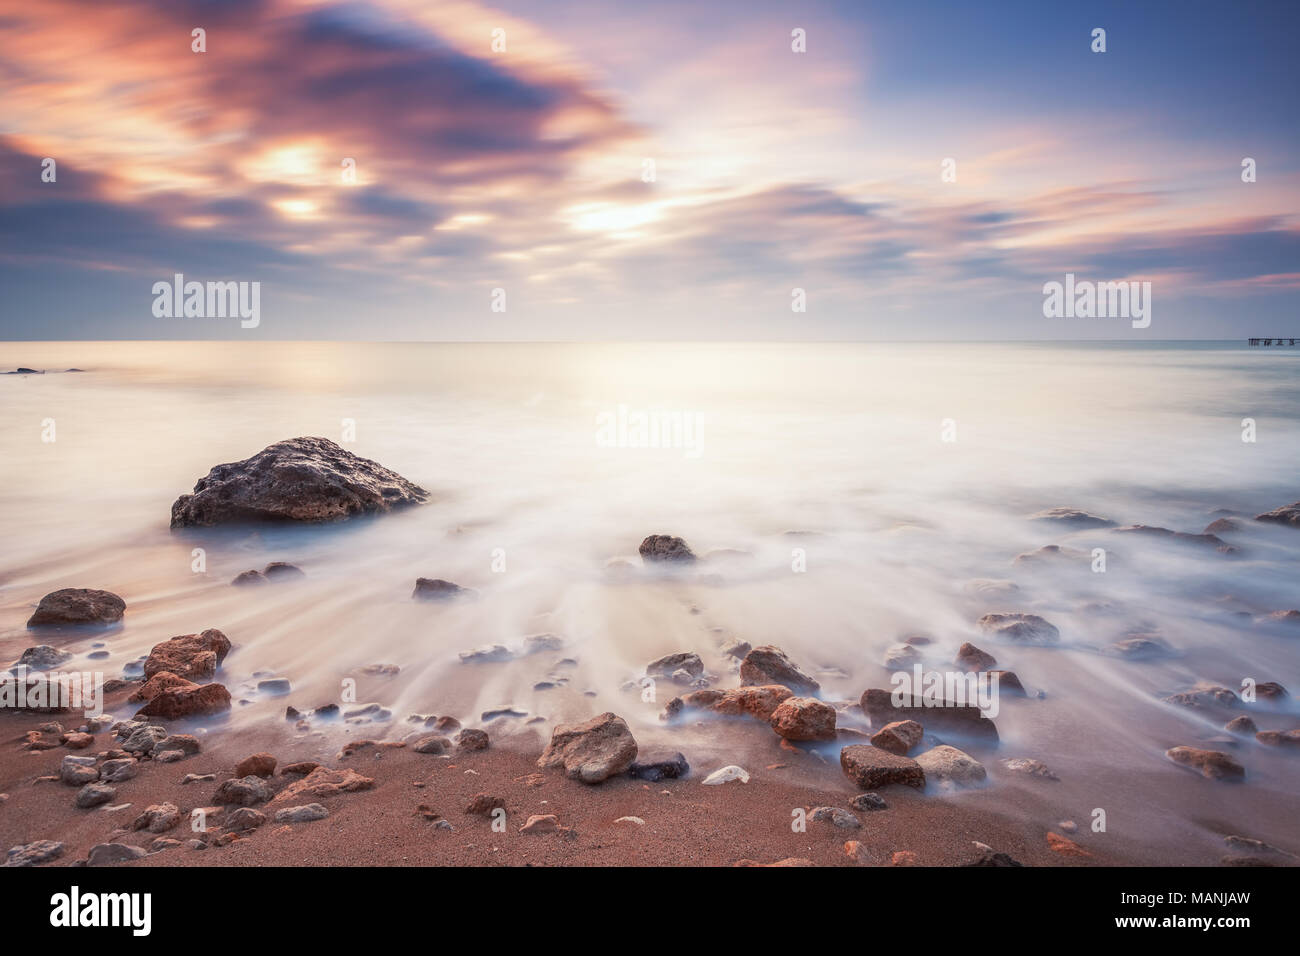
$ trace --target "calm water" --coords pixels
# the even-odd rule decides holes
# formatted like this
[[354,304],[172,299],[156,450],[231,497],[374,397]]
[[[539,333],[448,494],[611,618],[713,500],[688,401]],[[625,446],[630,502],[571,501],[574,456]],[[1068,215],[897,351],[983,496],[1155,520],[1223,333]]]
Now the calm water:
[[[1300,641],[1251,622],[1252,617],[1300,605],[1300,532],[1262,525],[1232,539],[1240,556],[1033,523],[1026,515],[1053,506],[1079,507],[1118,520],[1199,532],[1221,508],[1249,515],[1300,499],[1300,353],[1201,343],[1161,346],[917,345],[460,345],[323,343],[14,343],[0,345],[0,368],[82,368],[86,372],[0,377],[0,634],[11,660],[29,642],[22,624],[41,594],[65,586],[106,587],[128,600],[127,625],[107,637],[110,677],[166,636],[220,626],[236,644],[223,680],[252,704],[235,709],[234,723],[279,715],[286,701],[260,699],[246,682],[262,671],[290,677],[300,708],[337,698],[340,680],[368,663],[400,664],[399,678],[363,682],[362,695],[395,711],[468,715],[503,703],[553,719],[615,709],[648,738],[660,733],[658,710],[619,688],[655,656],[692,649],[731,684],[716,645],[729,637],[779,645],[822,677],[827,697],[856,698],[865,686],[888,686],[883,652],[905,632],[930,632],[935,666],[970,638],[1046,697],[1003,705],[1001,756],[1039,756],[1061,772],[1062,812],[1085,822],[1092,806],[1112,807],[1120,825],[1157,843],[1204,835],[1204,815],[1222,811],[1220,789],[1163,762],[1163,749],[1212,737],[1222,724],[1158,702],[1202,678],[1238,688],[1243,677],[1280,681],[1299,694]],[[274,441],[305,434],[343,441],[349,420],[356,437],[344,447],[390,467],[434,493],[429,506],[375,521],[330,528],[174,534],[168,530],[169,506],[215,463],[244,459]],[[1240,755],[1252,780],[1232,801],[1252,808],[1253,834],[1286,845],[1300,787],[1299,760],[1249,747]],[[703,576],[672,582],[607,568],[654,531],[683,535],[697,551],[740,549],[705,561]],[[463,666],[457,653],[483,644],[514,644],[540,630],[562,635],[576,664],[563,691],[534,691],[558,655],[513,665]],[[981,638],[973,622],[986,610],[1032,610],[1061,627],[1063,648],[1013,648]],[[1097,652],[1132,628],[1158,631],[1179,656],[1135,664]],[[1016,554],[1054,543],[1109,553],[1103,575],[1085,561],[1034,571],[1011,564]],[[251,591],[227,585],[237,572],[292,560],[309,574],[302,584]],[[444,577],[479,591],[477,600],[433,607],[408,600],[416,576]],[[633,447],[638,414],[677,417],[676,448]],[[1258,716],[1261,728],[1296,726],[1294,710]],[[1017,592],[979,590],[976,579],[1013,582]],[[1242,442],[1243,418],[1255,419],[1256,442]],[[206,573],[192,571],[193,549],[205,549]]]

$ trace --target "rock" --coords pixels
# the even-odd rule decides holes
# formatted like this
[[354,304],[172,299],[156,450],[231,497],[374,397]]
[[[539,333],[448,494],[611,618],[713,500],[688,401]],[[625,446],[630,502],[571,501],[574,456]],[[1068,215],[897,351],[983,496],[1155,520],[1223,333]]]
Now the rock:
[[918,862],[916,854],[912,851],[896,851],[891,855],[890,866],[916,866]]
[[[455,736],[458,749],[464,752],[482,751],[489,748],[489,736],[487,732],[479,729],[463,729]],[[459,726],[458,722],[454,725]]]
[[1038,512],[1030,516],[1031,520],[1047,521],[1077,529],[1112,527],[1117,523],[1106,518],[1075,509],[1063,507],[1058,507]]
[[145,856],[146,852],[145,848],[116,843],[94,845],[89,852],[86,866],[103,866],[132,861]]
[[1046,835],[1046,840],[1050,849],[1062,855],[1080,858],[1092,858],[1094,855],[1071,840],[1059,834],[1049,831]]
[[720,785],[737,780],[743,784],[748,783],[750,776],[748,772],[736,765],[728,765],[712,772],[702,781],[702,785]]
[[82,809],[88,809],[108,803],[115,797],[117,792],[115,788],[104,783],[93,782],[88,783],[79,790],[75,799],[75,806]]
[[913,720],[902,720],[887,724],[870,737],[870,743],[877,748],[902,756],[908,755],[910,751],[920,744],[924,733],[923,725]]
[[1204,528],[1202,534],[1209,535],[1216,535],[1226,533],[1233,533],[1243,530],[1242,524],[1234,518],[1228,517],[1221,517],[1212,522]]
[[1091,556],[1089,552],[1078,549],[1053,545],[1045,545],[1033,551],[1021,553],[1014,558],[1012,562],[1014,566],[1033,569],[1056,566],[1073,562],[1086,562],[1090,560]]
[[282,776],[287,775],[293,775],[304,776],[310,773],[321,765],[314,761],[300,761],[283,766],[280,771]]
[[763,685],[724,690],[703,690],[690,693],[669,702],[666,714],[670,719],[689,709],[709,710],[715,713],[732,716],[748,715],[768,723],[779,704],[793,695],[789,688],[779,685]]
[[416,579],[415,587],[412,593],[412,599],[424,601],[438,601],[451,599],[459,596],[473,594],[472,590],[464,588],[446,580],[420,577]]
[[887,648],[882,660],[883,666],[893,669],[904,669],[910,667],[921,659],[921,654],[914,645],[906,643],[898,643]]
[[470,651],[460,652],[459,657],[462,663],[471,664],[496,663],[505,662],[513,659],[514,655],[506,646],[500,644],[483,646]]
[[874,792],[866,792],[853,797],[850,801],[850,806],[855,810],[867,812],[882,811],[888,808],[887,802],[878,794]]
[[1026,696],[1027,692],[1017,674],[1012,671],[995,669],[985,672],[997,679],[998,692],[1010,692],[1017,695]]
[[524,824],[518,831],[523,834],[536,834],[556,832],[560,829],[557,816],[551,814],[546,815],[531,815]]
[[262,572],[266,578],[273,581],[284,581],[300,579],[305,577],[305,573],[297,566],[287,562],[278,561],[269,563]]
[[893,721],[914,720],[933,731],[942,730],[955,734],[971,736],[996,741],[998,736],[994,722],[985,716],[975,704],[943,700],[939,700],[936,706],[895,706],[891,691],[877,688],[865,690],[860,700],[861,709],[870,719],[873,727],[882,727]]
[[275,823],[300,823],[311,822],[327,818],[329,814],[327,809],[318,803],[311,803],[277,810],[274,816]]
[[163,837],[158,837],[150,843],[148,850],[151,854],[182,845],[180,841]]
[[1300,501],[1288,505],[1279,507],[1271,511],[1256,515],[1255,520],[1263,522],[1279,524],[1295,528],[1300,528]]
[[1224,729],[1231,733],[1243,735],[1255,735],[1258,731],[1257,724],[1248,716],[1243,715],[1234,718],[1227,723]]
[[24,667],[35,670],[48,670],[57,667],[71,658],[71,654],[48,645],[38,645],[24,650],[19,658],[12,666],[17,667]]
[[752,649],[742,662],[740,669],[741,684],[749,686],[782,685],[797,694],[813,697],[820,689],[820,684],[801,670],[781,649],[769,644]]
[[1164,641],[1152,636],[1135,636],[1114,643],[1109,646],[1109,651],[1121,657],[1132,660],[1140,660],[1155,659],[1172,656],[1172,649]]
[[99,779],[100,773],[95,766],[96,760],[92,757],[77,757],[69,755],[64,757],[60,769],[60,780],[67,785],[79,787]]
[[1040,760],[1029,758],[1006,758],[1000,761],[1003,767],[1011,772],[1033,776],[1054,781],[1059,781],[1059,777]]
[[231,709],[231,697],[224,685],[214,683],[162,691],[137,712],[136,717],[153,717],[169,720],[225,712]]
[[265,813],[246,807],[241,807],[224,818],[224,826],[228,831],[237,832],[250,831],[258,828],[265,824],[268,818]]
[[955,663],[958,668],[966,672],[975,672],[991,670],[997,666],[997,662],[994,657],[969,642],[965,642],[959,648],[956,656]]
[[180,820],[180,812],[176,805],[168,803],[149,806],[135,818],[131,825],[130,830],[137,831],[145,829],[155,834],[163,833],[177,825]]
[[633,778],[654,781],[685,778],[689,772],[689,766],[685,757],[679,751],[670,753],[659,753],[642,756],[630,766],[628,772]]
[[1300,728],[1286,731],[1261,731],[1256,734],[1256,740],[1260,743],[1268,746],[1289,747],[1300,747]]
[[904,785],[922,789],[925,785],[925,774],[921,766],[914,760],[868,745],[851,745],[842,749],[840,756],[841,767],[846,776],[861,790],[873,790],[889,785]]
[[816,866],[810,859],[790,857],[771,863],[761,863],[747,859],[738,860],[733,866],[737,867],[790,868],[812,867]]
[[862,826],[860,820],[852,813],[844,809],[836,807],[821,806],[812,809],[808,818],[815,822],[828,822],[841,829],[856,829]]
[[694,553],[682,538],[665,535],[652,534],[643,539],[638,550],[644,563],[666,562],[677,562],[690,563],[696,560]]
[[1185,746],[1179,746],[1166,751],[1166,757],[1174,762],[1200,771],[1203,776],[1210,779],[1237,781],[1245,778],[1245,770],[1238,762],[1228,755],[1219,751],[1202,750]]
[[368,790],[374,788],[374,780],[363,776],[352,770],[334,770],[319,766],[305,777],[290,784],[271,801],[271,806],[290,805],[303,798],[325,798],[344,793],[352,793]]
[[770,723],[774,731],[784,739],[798,741],[830,740],[835,738],[836,712],[830,705],[811,697],[791,697],[782,701],[773,712]]
[[1211,684],[1204,682],[1200,682],[1189,690],[1172,695],[1164,699],[1165,702],[1187,707],[1230,707],[1240,704],[1237,694],[1229,688]]
[[1016,612],[984,614],[978,621],[978,626],[986,632],[1001,638],[1017,642],[1038,645],[1053,644],[1059,642],[1059,629],[1038,615]]
[[239,574],[234,578],[230,582],[232,586],[242,587],[257,586],[263,586],[270,583],[267,577],[261,572],[257,570],[247,570]]
[[224,781],[217,789],[213,797],[214,803],[248,807],[271,800],[272,792],[260,776],[249,775],[242,778],[235,778]]
[[632,823],[638,826],[643,826],[645,823],[644,819],[634,816],[625,816],[615,819],[614,823],[624,823],[622,822]]
[[916,761],[925,773],[926,779],[947,786],[960,788],[978,786],[985,781],[987,774],[984,766],[964,752],[948,745],[939,745],[917,756]]
[[1290,858],[1294,858],[1293,854],[1286,852],[1257,839],[1234,835],[1224,837],[1225,846],[1234,851],[1262,855],[1273,855]]
[[1023,864],[1003,852],[997,852],[982,844],[976,844],[980,854],[973,860],[960,865],[964,867],[1022,867]]
[[506,808],[506,802],[504,798],[486,793],[480,792],[474,796],[466,807],[464,813],[469,814],[491,816],[494,810]]
[[637,745],[626,722],[612,713],[607,712],[581,724],[556,727],[550,742],[537,762],[540,768],[563,767],[566,776],[590,784],[598,783],[627,770],[637,756]]
[[1212,547],[1223,553],[1234,553],[1238,550],[1213,534],[1192,534],[1174,531],[1163,527],[1149,526],[1139,524],[1111,529],[1116,533],[1136,534],[1142,536],[1207,547]]
[[356,456],[323,437],[301,437],[275,443],[246,460],[216,466],[195,484],[193,494],[181,496],[172,506],[171,528],[209,527],[221,524],[266,521],[320,522],[341,520],[357,515],[383,513],[428,501],[429,493],[373,461]]
[[845,855],[853,862],[859,864],[866,865],[870,863],[870,858],[865,846],[861,842],[854,840],[845,841],[844,848]]
[[730,657],[736,660],[743,660],[750,652],[753,649],[749,642],[743,641],[730,641],[721,647],[721,653],[725,656]]
[[116,758],[105,761],[100,768],[100,776],[103,781],[111,783],[123,782],[136,776],[138,771],[136,760],[131,758]]
[[4,866],[9,867],[24,867],[37,865],[58,859],[63,855],[65,848],[64,843],[47,840],[40,840],[28,844],[15,846],[7,850],[7,857]]
[[681,669],[686,671],[692,678],[700,676],[703,672],[704,666],[699,656],[693,653],[674,653],[661,658],[648,664],[645,672],[647,676],[654,678],[671,678],[675,671]]
[[212,678],[231,649],[231,641],[219,630],[211,628],[198,633],[174,637],[153,647],[144,664],[143,674],[147,680],[162,672],[169,672],[179,677],[195,681]]
[[234,777],[241,778],[252,776],[267,778],[273,776],[277,761],[272,755],[262,752],[246,757],[237,764],[234,770]]
[[451,749],[452,743],[447,737],[435,734],[419,735],[411,744],[411,748],[415,753],[437,755],[445,754]]
[[74,732],[61,735],[60,741],[69,749],[76,750],[86,749],[94,743],[94,736],[88,733]]
[[117,595],[105,590],[77,588],[67,588],[54,591],[41,598],[36,610],[26,623],[28,628],[94,625],[108,625],[121,621],[126,607],[125,601]]
[[126,699],[130,703],[141,703],[149,701],[166,690],[191,689],[197,685],[193,682],[168,671],[160,671],[142,684]]
[[285,678],[271,678],[258,681],[257,692],[271,696],[283,696],[291,693],[291,684],[289,680]]
[[1275,622],[1293,625],[1300,624],[1300,610],[1294,609],[1273,611],[1264,619],[1270,622]]
[[154,745],[152,752],[156,755],[162,752],[171,751],[179,751],[186,755],[194,755],[200,752],[200,744],[197,738],[188,734],[170,734]]
[[210,782],[216,779],[216,773],[201,774],[189,773],[184,776],[180,782],[183,785],[200,782]]
[[1255,688],[1256,698],[1262,700],[1281,700],[1289,696],[1287,690],[1279,683],[1270,681],[1258,683]]

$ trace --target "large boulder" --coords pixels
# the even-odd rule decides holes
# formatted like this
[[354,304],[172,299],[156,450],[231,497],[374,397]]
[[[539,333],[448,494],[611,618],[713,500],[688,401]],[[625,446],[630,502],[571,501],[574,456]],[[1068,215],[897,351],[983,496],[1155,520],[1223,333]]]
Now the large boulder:
[[615,714],[606,712],[582,724],[556,727],[550,742],[537,762],[541,768],[562,767],[567,777],[589,784],[595,784],[628,770],[636,758],[638,750],[637,744],[626,722]]
[[326,438],[301,437],[275,443],[244,461],[217,465],[195,484],[193,494],[180,496],[172,506],[171,528],[208,527],[222,524],[267,521],[329,522],[365,514],[382,513],[428,501],[429,493],[374,461],[352,454]]
[[778,647],[766,645],[751,649],[740,665],[741,684],[752,686],[778,684],[789,688],[794,694],[813,695],[820,691],[820,684],[813,678],[805,673]]
[[867,791],[876,790],[888,785],[904,785],[922,789],[925,785],[925,773],[917,762],[905,756],[897,755],[870,745],[852,745],[842,749],[840,757],[842,771],[859,789]]
[[105,590],[78,588],[65,588],[46,594],[39,602],[36,610],[27,622],[27,628],[114,624],[121,621],[126,607],[125,601],[117,595]]
[[147,680],[164,671],[189,680],[201,680],[213,677],[231,648],[231,641],[219,630],[211,628],[200,633],[174,637],[153,647],[143,667],[144,675]]

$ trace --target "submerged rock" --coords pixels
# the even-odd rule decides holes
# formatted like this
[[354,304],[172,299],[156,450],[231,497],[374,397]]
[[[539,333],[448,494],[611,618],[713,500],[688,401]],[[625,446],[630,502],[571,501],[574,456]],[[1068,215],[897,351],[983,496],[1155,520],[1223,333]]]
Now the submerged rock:
[[895,705],[891,691],[877,688],[865,690],[860,700],[860,706],[871,721],[873,727],[882,727],[892,722],[910,720],[916,721],[932,730],[941,729],[951,733],[986,738],[996,741],[999,737],[993,721],[985,716],[975,704],[939,699],[931,706]]
[[967,672],[974,672],[990,670],[997,666],[997,660],[990,654],[980,649],[971,643],[965,642],[959,648],[954,662],[958,668]]
[[224,685],[216,684],[197,685],[192,683],[187,687],[178,687],[162,691],[136,713],[136,717],[156,717],[166,720],[220,713],[231,709],[231,696]]
[[698,677],[703,673],[704,667],[703,662],[697,654],[682,651],[659,658],[646,666],[646,675],[653,678],[670,679],[677,670],[684,670],[692,677]]
[[1300,500],[1289,505],[1281,506],[1271,511],[1256,515],[1255,520],[1263,522],[1279,524],[1295,528],[1300,528]]
[[1193,534],[1174,531],[1163,527],[1149,526],[1139,524],[1112,529],[1117,533],[1135,534],[1148,537],[1215,548],[1222,553],[1232,553],[1238,550],[1213,534]]
[[1059,782],[1059,777],[1044,763],[1040,760],[1032,758],[1006,758],[1000,761],[1003,767],[1009,771]]
[[556,727],[551,740],[536,763],[540,768],[562,767],[566,776],[590,784],[599,783],[628,769],[637,756],[637,744],[625,721],[613,713],[607,712],[580,724]]
[[1068,526],[1077,529],[1111,527],[1115,526],[1116,522],[1100,516],[1076,509],[1064,507],[1058,507],[1038,512],[1030,516],[1031,520],[1048,521]]
[[430,498],[428,492],[375,462],[352,454],[326,438],[301,437],[275,443],[244,461],[217,465],[195,484],[193,494],[180,496],[172,506],[171,528],[206,527],[229,523],[268,521],[328,522],[365,514],[386,513],[401,507],[422,504]]
[[1001,638],[1022,643],[1041,645],[1058,643],[1060,637],[1059,630],[1045,619],[1037,615],[1019,612],[1012,613],[994,613],[983,615],[978,622],[978,626],[985,631]]
[[1210,779],[1237,781],[1245,778],[1245,770],[1237,761],[1228,755],[1219,751],[1204,750],[1185,746],[1178,746],[1166,751],[1166,757],[1176,763],[1200,771],[1203,776]]
[[939,745],[917,756],[916,761],[925,772],[927,780],[935,781],[942,785],[957,787],[973,787],[983,783],[988,775],[984,766],[964,752],[948,745]]
[[687,710],[706,710],[719,714],[731,716],[747,715],[768,722],[779,704],[794,695],[787,686],[769,685],[743,687],[724,690],[708,689],[695,691],[669,701],[663,718],[670,720],[675,719]]
[[47,670],[52,669],[72,658],[71,654],[48,645],[39,645],[25,649],[13,666],[39,670]]
[[412,599],[426,601],[438,601],[451,599],[463,595],[473,594],[472,590],[442,579],[431,579],[422,577],[417,579],[412,595]]
[[40,601],[35,612],[27,622],[27,628],[114,624],[121,621],[126,607],[125,601],[117,595],[105,590],[77,588],[59,589],[46,595]]

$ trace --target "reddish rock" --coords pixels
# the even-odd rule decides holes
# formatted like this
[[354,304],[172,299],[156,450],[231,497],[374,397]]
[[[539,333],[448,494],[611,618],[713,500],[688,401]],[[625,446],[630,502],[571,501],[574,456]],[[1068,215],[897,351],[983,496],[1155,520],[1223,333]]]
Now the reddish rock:
[[918,865],[918,860],[916,854],[912,851],[896,851],[891,855],[890,866],[914,866]]
[[958,668],[967,672],[987,671],[996,667],[997,661],[992,655],[980,649],[971,643],[967,642],[961,645],[956,656],[955,663]]
[[231,696],[223,685],[214,683],[162,691],[135,714],[135,718],[154,717],[162,719],[176,719],[195,716],[200,716],[227,711],[231,708]]
[[869,738],[873,746],[897,755],[905,756],[913,749],[920,744],[924,733],[924,727],[912,719],[888,723]]
[[1066,837],[1050,831],[1046,834],[1046,840],[1050,849],[1062,855],[1086,859],[1092,859],[1094,855]]
[[255,776],[263,778],[270,778],[274,773],[277,762],[276,758],[264,751],[245,758],[237,764],[234,770],[234,775],[240,778],[251,776]]
[[504,798],[486,793],[477,793],[465,808],[465,813],[487,816],[491,816],[494,810],[506,808],[506,802]]
[[180,677],[193,680],[201,680],[215,676],[216,671],[231,649],[231,641],[218,629],[207,629],[200,633],[174,637],[153,647],[144,665],[144,675],[147,680],[162,672],[169,672]]
[[1038,615],[1016,612],[1014,613],[992,613],[983,615],[978,622],[978,626],[986,632],[1007,640],[1023,643],[1040,645],[1057,643],[1059,639],[1059,629]]
[[271,800],[271,806],[290,805],[300,802],[306,802],[305,798],[325,798],[340,794],[368,790],[374,788],[374,780],[363,776],[350,769],[342,770],[334,770],[318,766],[305,777],[290,784]]
[[1174,762],[1200,771],[1203,776],[1210,779],[1236,781],[1244,779],[1245,775],[1244,768],[1233,758],[1223,752],[1198,749],[1185,746],[1179,746],[1166,751],[1166,756]]
[[792,697],[782,701],[774,710],[770,719],[771,726],[778,735],[788,740],[799,741],[830,740],[835,738],[836,713],[833,707],[814,698],[802,697]]
[[875,790],[888,785],[904,785],[922,789],[925,785],[925,773],[917,762],[907,757],[891,753],[870,745],[852,745],[842,749],[840,757],[841,767],[846,776],[861,790]]
[[304,776],[310,773],[321,765],[314,761],[301,761],[286,765],[281,768],[281,775],[293,775]]
[[1272,511],[1260,514],[1255,517],[1257,521],[1280,524],[1300,529],[1300,501],[1288,505],[1282,506]]
[[666,709],[665,717],[671,719],[688,709],[706,710],[729,716],[751,716],[768,723],[779,704],[794,695],[790,689],[781,685],[762,685],[723,690],[709,689],[696,691],[670,701]]
[[177,689],[188,689],[196,686],[192,681],[168,671],[162,671],[155,674],[127,698],[128,703],[143,703],[151,700],[163,691]]
[[558,824],[558,818],[552,814],[545,815],[531,815],[520,828],[520,834],[538,834],[555,832],[561,829]]
[[740,666],[741,684],[748,686],[779,685],[787,687],[795,694],[814,695],[820,691],[820,684],[813,678],[805,673],[779,648],[769,645],[753,648],[746,656]]
[[1256,734],[1256,738],[1259,743],[1270,746],[1289,747],[1300,747],[1300,728],[1287,731],[1261,731]]

